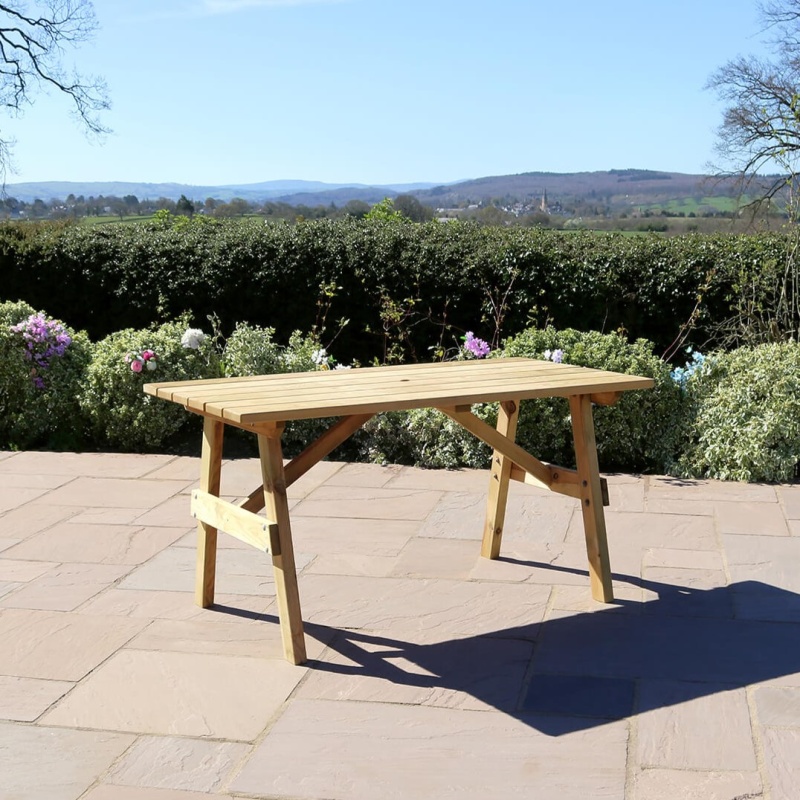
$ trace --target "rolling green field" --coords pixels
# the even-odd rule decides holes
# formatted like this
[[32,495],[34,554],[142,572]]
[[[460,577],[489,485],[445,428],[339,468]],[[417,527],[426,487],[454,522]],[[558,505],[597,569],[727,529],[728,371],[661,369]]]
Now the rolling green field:
[[674,215],[683,214],[687,216],[691,213],[697,216],[709,211],[726,212],[734,212],[743,208],[754,199],[746,195],[740,198],[725,196],[686,197],[669,201],[665,203],[648,204],[645,208],[651,211],[665,211]]

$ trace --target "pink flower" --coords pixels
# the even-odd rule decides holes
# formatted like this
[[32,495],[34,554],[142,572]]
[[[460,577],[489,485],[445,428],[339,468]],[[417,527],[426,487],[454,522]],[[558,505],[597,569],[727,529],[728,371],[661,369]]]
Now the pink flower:
[[142,358],[146,361],[148,361],[156,358],[156,354],[151,350],[147,349],[149,350],[144,350],[142,354]]
[[141,373],[143,366],[143,361],[137,358],[132,360],[130,366],[132,371],[136,373]]

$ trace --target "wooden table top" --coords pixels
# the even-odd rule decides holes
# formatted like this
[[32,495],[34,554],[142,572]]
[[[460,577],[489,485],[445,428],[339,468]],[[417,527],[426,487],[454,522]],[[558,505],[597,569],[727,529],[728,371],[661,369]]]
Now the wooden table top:
[[652,388],[653,380],[649,378],[524,358],[497,358],[492,359],[294,373],[145,384],[144,391],[157,397],[178,403],[199,414],[243,424],[357,414],[426,407],[448,407],[483,402],[590,394],[611,394],[628,390]]

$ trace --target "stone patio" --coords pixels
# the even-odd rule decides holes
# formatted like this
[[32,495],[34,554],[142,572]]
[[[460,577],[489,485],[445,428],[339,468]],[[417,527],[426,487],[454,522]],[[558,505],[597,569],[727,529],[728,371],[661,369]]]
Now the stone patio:
[[[800,487],[684,481],[659,477],[609,476],[611,507],[606,511],[617,602],[605,607],[590,600],[581,518],[574,500],[512,484],[502,558],[494,563],[478,557],[488,474],[322,462],[291,488],[294,538],[310,662],[291,667],[282,657],[269,558],[221,534],[216,607],[204,611],[193,604],[194,534],[188,495],[199,473],[198,458],[4,451],[0,456],[0,799],[9,800],[229,800],[233,798],[312,800],[486,800],[516,798],[543,800],[798,800],[800,780]],[[223,495],[243,497],[260,482],[257,460],[236,460],[223,467]]]

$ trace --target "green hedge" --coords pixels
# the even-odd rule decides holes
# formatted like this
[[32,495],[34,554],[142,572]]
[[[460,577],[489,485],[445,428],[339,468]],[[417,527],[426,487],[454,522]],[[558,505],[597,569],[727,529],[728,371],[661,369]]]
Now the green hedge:
[[395,221],[321,220],[297,224],[179,219],[132,225],[85,226],[61,224],[7,223],[0,225],[0,299],[22,299],[86,330],[95,341],[122,328],[142,328],[189,314],[192,324],[203,325],[210,314],[218,314],[223,332],[230,333],[241,319],[274,331],[282,342],[296,329],[330,333],[339,318],[351,320],[336,342],[342,358],[362,361],[428,360],[431,349],[447,349],[468,329],[497,345],[501,337],[519,333],[532,325],[605,331],[624,330],[630,339],[647,338],[660,354],[674,341],[684,323],[694,317],[698,327],[696,341],[704,341],[747,300],[749,313],[768,318],[777,301],[790,238],[781,234],[664,237],[483,227],[461,222],[415,224]]

